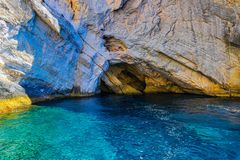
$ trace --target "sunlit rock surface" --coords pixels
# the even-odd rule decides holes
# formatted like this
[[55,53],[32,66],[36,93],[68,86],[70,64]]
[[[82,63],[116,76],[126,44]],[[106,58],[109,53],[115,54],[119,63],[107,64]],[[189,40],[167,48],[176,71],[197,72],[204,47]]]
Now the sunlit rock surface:
[[[156,92],[170,92],[203,94],[215,96],[240,96],[240,88],[240,1],[228,0],[224,1],[214,0],[194,0],[190,1],[184,0],[104,0],[100,1],[96,0],[24,0],[0,0],[0,99],[0,107],[3,111],[10,99],[14,99],[15,106],[32,103],[29,98],[34,101],[61,96],[78,96],[94,94],[104,91],[122,94],[127,94],[131,93],[138,94]],[[27,98],[23,102],[22,97]]]

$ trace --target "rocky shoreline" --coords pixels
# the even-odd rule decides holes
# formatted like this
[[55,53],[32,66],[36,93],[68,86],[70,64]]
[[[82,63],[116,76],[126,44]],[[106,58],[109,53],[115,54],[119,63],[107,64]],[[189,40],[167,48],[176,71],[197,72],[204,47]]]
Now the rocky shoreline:
[[121,94],[173,93],[188,93],[215,96],[240,97],[240,1],[234,1],[230,0],[222,1],[211,0],[207,1],[197,0],[188,1],[174,0],[170,1],[164,0],[104,0],[100,2],[96,0],[28,0],[24,1],[20,0],[0,0],[0,113],[7,112],[29,105],[37,100],[51,99],[57,97],[92,95],[102,92]]

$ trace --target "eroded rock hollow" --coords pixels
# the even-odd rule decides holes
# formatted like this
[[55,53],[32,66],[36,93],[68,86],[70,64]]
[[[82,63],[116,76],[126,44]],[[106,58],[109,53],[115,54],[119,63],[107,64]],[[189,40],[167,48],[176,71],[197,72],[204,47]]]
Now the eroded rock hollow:
[[101,92],[110,92],[120,94],[138,94],[156,92],[190,93],[217,96],[240,96],[240,0],[129,0],[31,0],[0,0],[0,112],[10,111],[15,108],[30,104],[35,101],[56,97],[91,95]]

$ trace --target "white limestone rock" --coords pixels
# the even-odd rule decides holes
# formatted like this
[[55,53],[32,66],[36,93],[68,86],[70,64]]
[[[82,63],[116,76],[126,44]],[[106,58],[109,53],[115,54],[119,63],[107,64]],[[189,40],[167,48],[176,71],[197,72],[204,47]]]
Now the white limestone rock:
[[[124,73],[127,82],[122,79],[115,74],[110,74],[110,67],[119,64],[131,65],[139,68],[136,72],[128,71],[132,74],[146,86],[145,90],[141,89],[141,92],[167,92],[182,92],[220,96],[240,96],[240,38],[240,8],[240,2],[229,0],[224,1],[214,0],[205,1],[201,0],[148,0],[104,0],[100,1],[94,0],[46,0],[42,1],[30,0],[26,1],[16,0],[0,0],[0,59],[1,99],[21,95],[27,95],[33,99],[51,96],[66,96],[99,93],[101,79],[109,84],[109,88],[114,90],[117,84],[127,85],[125,94],[129,91],[140,92],[129,83],[133,80]],[[111,75],[117,79],[115,83],[110,81]],[[138,71],[142,72],[140,76]]]

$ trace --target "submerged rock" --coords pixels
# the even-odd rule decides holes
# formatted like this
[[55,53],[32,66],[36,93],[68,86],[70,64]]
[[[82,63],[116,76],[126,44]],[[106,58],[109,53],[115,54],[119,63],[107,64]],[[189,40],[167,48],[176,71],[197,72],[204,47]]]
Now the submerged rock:
[[32,101],[53,97],[78,96],[100,93],[101,91],[123,94],[138,94],[156,92],[192,93],[216,96],[240,96],[240,1],[215,1],[191,0],[193,1],[175,0],[170,1],[164,0],[104,0],[100,2],[96,0],[25,0],[0,0],[0,99],[0,108],[6,108],[6,103],[14,107],[10,101],[14,99],[14,103],[21,97],[26,97],[27,101],[20,100],[21,104],[30,104],[29,96]]

